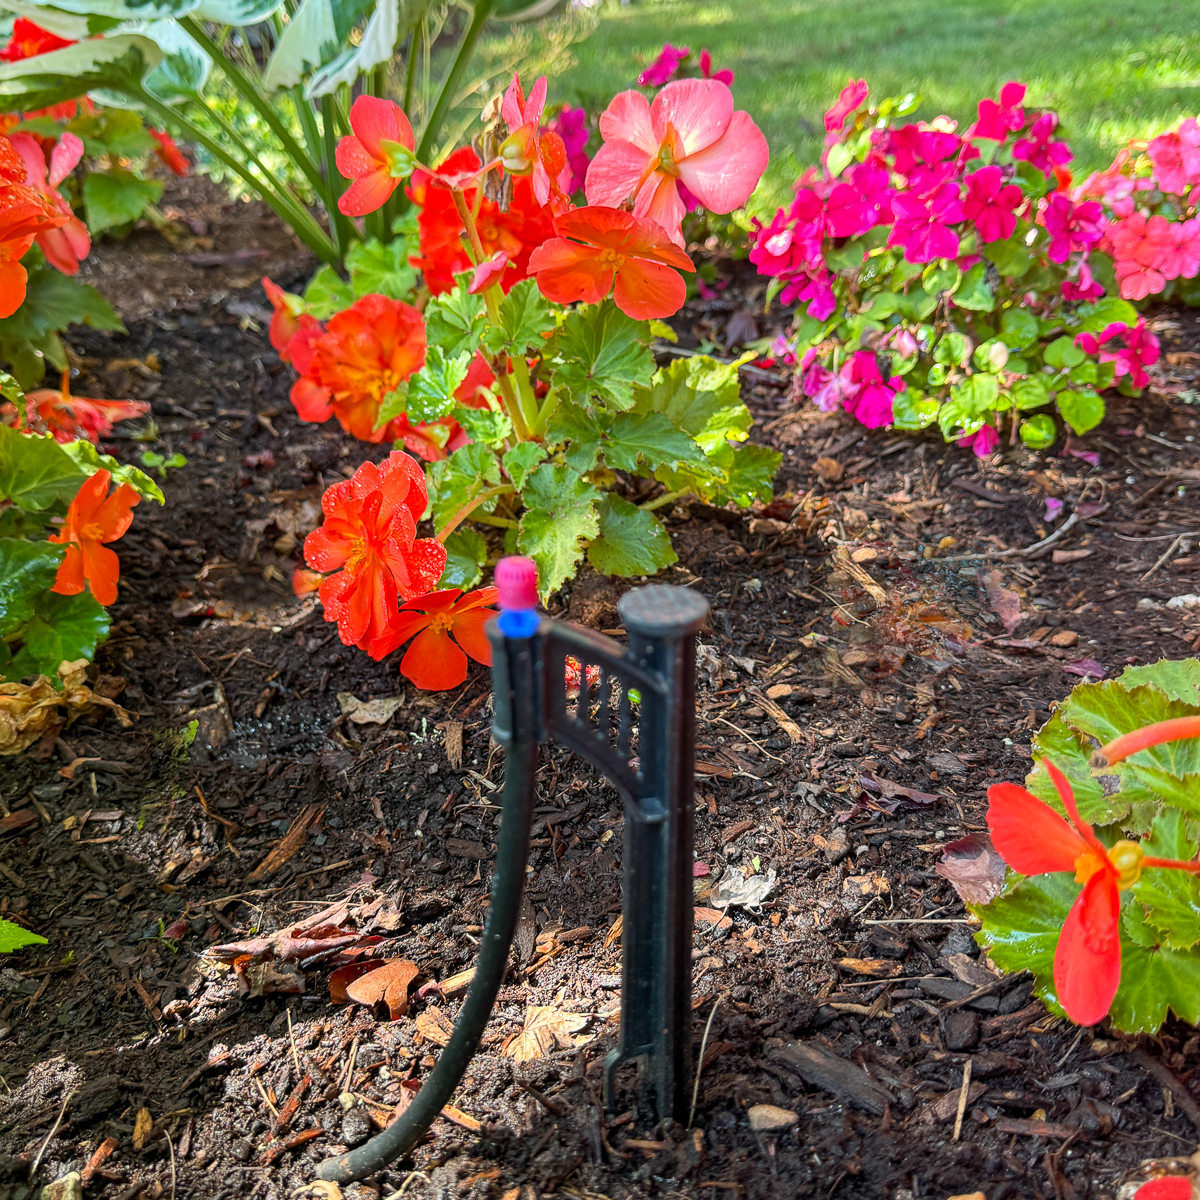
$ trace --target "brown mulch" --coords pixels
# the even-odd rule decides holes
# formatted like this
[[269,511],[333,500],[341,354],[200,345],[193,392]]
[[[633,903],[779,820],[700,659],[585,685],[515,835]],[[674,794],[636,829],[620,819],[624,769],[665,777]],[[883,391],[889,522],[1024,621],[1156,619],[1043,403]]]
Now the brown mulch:
[[[599,1104],[600,1066],[617,1030],[622,813],[616,794],[566,751],[546,754],[529,886],[513,972],[451,1113],[406,1162],[345,1196],[603,1197],[668,1194],[711,1197],[1105,1197],[1146,1158],[1192,1153],[1200,1134],[1187,1115],[1200,1038],[1179,1023],[1140,1043],[1050,1018],[1020,976],[998,982],[973,943],[958,895],[935,870],[942,845],[982,829],[987,784],[1025,775],[1031,734],[1085,671],[1190,654],[1200,636],[1199,610],[1166,608],[1169,598],[1199,591],[1195,381],[1200,331],[1191,312],[1157,314],[1166,355],[1157,391],[1136,402],[1114,396],[1105,425],[1073,446],[1100,461],[1009,448],[987,465],[933,437],[875,433],[793,403],[781,372],[758,368],[743,377],[760,439],[785,451],[774,504],[746,515],[694,505],[667,514],[681,561],[664,578],[699,588],[714,605],[699,662],[696,852],[711,874],[700,879],[693,977],[697,1042],[714,1008],[691,1129],[645,1120],[628,1077],[613,1117]],[[97,668],[128,681],[121,703],[140,716],[132,733],[98,718],[3,766],[0,805],[38,818],[0,841],[0,911],[50,938],[0,967],[0,1197],[24,1200],[35,1158],[38,1184],[80,1169],[87,1197],[291,1197],[327,1155],[368,1138],[428,1070],[463,991],[421,988],[469,969],[484,918],[502,754],[489,741],[488,676],[480,667],[452,694],[417,694],[396,669],[351,649],[287,583],[323,488],[378,451],[297,420],[287,398],[291,375],[266,344],[259,273],[296,286],[312,265],[257,206],[227,205],[200,181],[164,199],[227,255],[264,245],[269,257],[196,267],[152,232],[94,251],[89,275],[126,313],[129,336],[72,335],[84,394],[150,399],[162,452],[183,451],[190,463],[166,481],[167,507],[143,504],[121,545],[122,591]],[[331,921],[419,968],[403,1017],[329,1002],[330,958],[277,972],[205,958],[205,948]],[[754,285],[735,270],[733,287],[684,311],[684,345],[745,330]],[[612,630],[624,584],[585,572],[555,599],[557,614]],[[709,909],[705,890],[729,868],[777,876],[761,909]],[[576,1014],[546,1056],[519,1062],[510,1052],[534,1005]],[[1053,532],[1045,498],[1060,498],[1081,522],[1044,553],[978,563],[962,553],[1025,548]],[[338,695],[404,700],[384,724],[354,724]],[[796,1114],[773,1131],[751,1126],[757,1104]],[[128,425],[113,442],[122,457],[141,451]],[[952,1138],[968,1061],[971,1069],[958,1140]]]

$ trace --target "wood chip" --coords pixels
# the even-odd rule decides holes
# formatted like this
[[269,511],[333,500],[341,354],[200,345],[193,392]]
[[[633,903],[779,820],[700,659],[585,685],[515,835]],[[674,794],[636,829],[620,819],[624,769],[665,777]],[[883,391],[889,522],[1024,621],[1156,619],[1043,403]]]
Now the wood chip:
[[463,722],[455,720],[448,720],[436,726],[444,731],[446,756],[452,768],[457,769],[461,767],[463,760]]
[[834,960],[836,966],[856,974],[872,978],[888,978],[899,974],[903,968],[901,963],[893,960],[883,959],[862,959],[849,957]]
[[447,1045],[453,1032],[453,1025],[443,1011],[436,1007],[430,1007],[418,1014],[415,1022],[417,1031],[430,1041],[442,1047]]
[[696,907],[694,911],[694,919],[698,922],[703,922],[713,926],[719,930],[731,928],[733,924],[732,919],[717,909],[702,907]]
[[132,1135],[132,1144],[135,1151],[140,1151],[144,1148],[153,1129],[154,1121],[150,1109],[142,1108],[136,1112],[134,1129]]
[[896,1099],[887,1088],[868,1077],[862,1069],[814,1042],[789,1042],[772,1052],[770,1057],[791,1069],[807,1083],[840,1097],[876,1116],[882,1115],[885,1108]]
[[763,694],[752,688],[748,688],[747,692],[764,712],[780,727],[793,743],[798,743],[804,740],[804,735],[799,727],[780,706]]
[[309,827],[323,815],[324,807],[316,804],[308,804],[294,820],[285,835],[258,867],[247,876],[248,881],[257,882],[274,873],[291,860],[304,844]]
[[990,1127],[1002,1134],[1014,1134],[1024,1136],[1066,1138],[1079,1135],[1080,1128],[1059,1123],[1053,1123],[1042,1120],[1014,1118],[1001,1118]]

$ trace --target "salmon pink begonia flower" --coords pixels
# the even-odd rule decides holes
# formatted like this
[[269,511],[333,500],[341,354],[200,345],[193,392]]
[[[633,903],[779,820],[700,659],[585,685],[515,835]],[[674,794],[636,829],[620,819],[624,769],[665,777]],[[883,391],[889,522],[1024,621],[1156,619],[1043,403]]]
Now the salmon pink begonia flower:
[[62,273],[71,276],[78,272],[80,261],[88,255],[91,243],[86,225],[74,213],[69,203],[58,190],[58,186],[71,172],[84,154],[83,141],[74,133],[64,132],[53,149],[48,165],[39,140],[27,133],[13,133],[9,140],[26,165],[25,185],[37,191],[66,218],[61,226],[38,233],[36,239],[48,262]]
[[824,127],[827,133],[839,133],[843,130],[846,118],[859,108],[869,95],[869,88],[865,80],[861,79],[857,81],[851,80],[842,90],[837,101],[824,115]]
[[413,172],[415,141],[411,126],[403,110],[395,102],[361,94],[350,108],[350,123],[353,134],[342,138],[336,148],[336,165],[342,176],[354,181],[338,200],[338,208],[346,216],[360,217],[376,211],[385,204],[399,184]]
[[27,271],[19,262],[38,235],[64,225],[70,218],[59,204],[51,200],[39,189],[26,185],[28,170],[26,162],[7,138],[0,136],[0,317],[11,316],[26,298]]
[[456,687],[466,679],[469,657],[489,668],[492,663],[491,647],[484,630],[485,623],[497,614],[490,606],[498,597],[498,588],[492,586],[475,590],[463,596],[458,588],[422,595],[402,605],[386,636],[377,643],[371,655],[378,660],[413,638],[400,664],[401,673],[422,690],[441,691]]
[[1155,179],[1164,192],[1183,195],[1190,186],[1200,182],[1200,126],[1194,118],[1188,118],[1182,122],[1177,130],[1156,137],[1147,144],[1147,154],[1153,165]]
[[634,216],[657,222],[679,246],[684,245],[680,227],[686,208],[677,186],[681,182],[700,203],[714,213],[729,213],[746,202],[767,166],[769,153],[765,137],[745,111],[734,111],[732,94],[727,86],[714,80],[686,79],[667,84],[650,105],[642,94],[632,90],[617,95],[600,118],[600,131],[605,141],[589,167],[586,179],[588,205],[616,208],[632,199]]
[[967,195],[963,204],[963,215],[974,222],[982,243],[989,243],[1010,238],[1015,230],[1017,221],[1016,212],[1023,202],[1023,194],[1017,184],[1005,183],[1003,169],[995,164],[982,168],[967,177]]
[[1021,106],[1026,94],[1026,87],[1022,83],[1010,81],[1001,88],[999,102],[986,97],[979,101],[977,122],[967,136],[1003,142],[1010,132],[1020,131],[1024,124],[1024,112]]
[[655,222],[618,209],[592,205],[556,217],[554,228],[558,236],[543,243],[530,257],[529,266],[544,297],[559,303],[598,303],[613,289],[616,306],[635,320],[665,318],[676,313],[686,300],[686,284],[677,271],[695,269],[690,259]]
[[424,471],[414,458],[394,450],[382,464],[363,463],[350,479],[331,486],[321,498],[325,522],[304,539],[304,560],[310,568],[329,573],[318,589],[327,620],[337,622],[340,641],[369,651],[388,635],[398,616],[398,603],[430,591],[445,568],[446,549],[439,541],[416,538],[416,527],[428,503]]
[[1171,247],[1172,237],[1167,219],[1159,213],[1147,218],[1142,212],[1135,212],[1109,227],[1107,236],[1114,262],[1115,272],[1122,298],[1133,300],[1139,300],[1162,290],[1166,280],[1162,270],[1163,259]]
[[88,587],[96,600],[104,607],[113,604],[118,596],[119,558],[105,545],[121,538],[132,523],[132,509],[141,501],[137,491],[124,482],[109,496],[108,490],[112,474],[102,468],[83,483],[69,507],[61,529],[48,537],[48,542],[66,546],[65,556],[59,566],[52,592],[63,595],[79,595]]

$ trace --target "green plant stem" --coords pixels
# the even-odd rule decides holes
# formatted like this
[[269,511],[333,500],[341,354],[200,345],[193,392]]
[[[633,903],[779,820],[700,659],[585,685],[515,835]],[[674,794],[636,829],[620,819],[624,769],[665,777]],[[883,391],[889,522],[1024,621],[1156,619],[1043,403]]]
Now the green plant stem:
[[500,528],[510,528],[515,529],[519,527],[519,522],[513,519],[498,517],[488,514],[476,514],[474,518],[476,522],[485,524]]
[[693,490],[689,487],[665,494],[638,506],[642,511],[652,511],[665,506],[687,495],[691,494]]
[[552,387],[538,411],[532,426],[532,430],[536,437],[544,436],[549,421],[556,411],[560,402],[560,396],[557,388]]
[[216,158],[247,183],[296,233],[315,254],[325,262],[336,263],[341,258],[336,248],[325,232],[300,202],[284,190],[260,179],[192,121],[160,101],[140,85],[132,85],[128,92],[164,122],[166,127],[173,125],[191,139],[202,145]]
[[[298,85],[289,90],[296,113],[303,132],[309,156],[312,161],[318,163],[322,160],[323,148],[321,135],[311,103],[304,98],[302,89]],[[318,172],[320,179],[320,197],[328,212],[333,206],[329,185],[323,174]]]
[[406,114],[411,120],[411,112],[417,65],[425,32],[425,23],[423,18],[415,28],[410,38],[408,57],[406,64],[404,89],[402,106]]
[[[513,376],[516,381],[517,400],[521,406],[522,417],[532,436],[539,436],[545,426],[539,426],[541,415],[529,372],[528,363],[523,353],[514,358]],[[495,284],[494,288],[499,291],[499,285]]]
[[334,115],[336,104],[331,94],[321,97],[322,131],[322,142],[324,150],[325,169],[331,205],[328,210],[331,230],[334,234],[334,241],[343,255],[354,237],[353,227],[348,219],[337,206],[341,191],[340,182],[342,178],[336,164],[336,149],[338,140]]
[[269,101],[239,67],[223,53],[221,49],[205,31],[201,22],[190,16],[179,17],[179,23],[205,50],[215,63],[219,64],[234,88],[264,119],[283,145],[284,149],[308,179],[319,195],[322,193],[322,181],[316,164],[299,144],[283,122]]
[[436,534],[436,540],[444,543],[448,537],[474,510],[494,497],[515,493],[515,488],[511,485],[497,485],[486,490],[465,505],[453,515],[441,531]]
[[457,55],[449,72],[446,77],[432,112],[427,120],[417,151],[417,157],[422,161],[429,161],[442,124],[452,105],[456,91],[472,55],[476,44],[495,6],[496,0],[476,0],[471,22],[461,41]]

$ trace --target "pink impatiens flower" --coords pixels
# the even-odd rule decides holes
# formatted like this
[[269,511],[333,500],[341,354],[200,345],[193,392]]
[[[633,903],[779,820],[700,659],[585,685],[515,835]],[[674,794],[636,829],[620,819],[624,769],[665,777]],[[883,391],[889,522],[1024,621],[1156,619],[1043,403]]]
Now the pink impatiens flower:
[[1052,112],[1044,112],[1035,120],[1028,137],[1019,140],[1013,145],[1012,155],[1014,159],[1026,161],[1045,174],[1051,174],[1054,167],[1064,165],[1073,159],[1073,155],[1066,143],[1051,141],[1051,136],[1058,123],[1057,115]]
[[1162,251],[1159,263],[1160,268],[1166,280],[1178,278],[1190,279],[1200,274],[1200,217],[1193,217],[1186,221],[1171,223],[1168,228],[1170,237],[1169,245]]
[[1127,375],[1134,388],[1143,388],[1150,380],[1143,368],[1158,361],[1160,351],[1158,339],[1146,326],[1145,318],[1140,317],[1136,326],[1130,327],[1123,322],[1112,322],[1098,335],[1088,332],[1077,334],[1074,344],[1089,354],[1098,354],[1101,362],[1113,362],[1116,378]]
[[349,117],[353,134],[342,138],[336,148],[336,163],[339,174],[354,181],[338,200],[338,209],[347,216],[364,216],[381,208],[399,185],[411,173],[415,140],[411,126],[403,110],[392,101],[363,95],[354,100]]
[[1147,147],[1147,154],[1153,164],[1155,179],[1164,192],[1182,195],[1192,185],[1200,182],[1200,127],[1195,119],[1187,118],[1176,131],[1161,135],[1151,140]]
[[967,195],[963,204],[963,215],[975,223],[982,242],[989,243],[1010,238],[1015,230],[1017,221],[1015,211],[1023,202],[1022,190],[1015,184],[1005,184],[1003,171],[998,165],[990,165],[982,168],[967,177]]
[[860,350],[849,357],[839,373],[843,392],[843,408],[868,429],[878,428],[891,423],[893,419],[893,401],[896,394],[906,388],[904,380],[896,375],[884,382],[876,355],[870,351]]
[[977,458],[983,458],[992,453],[999,447],[1000,439],[997,430],[989,424],[984,424],[976,433],[957,439],[956,444],[960,447],[965,448],[970,447]]
[[1061,291],[1064,299],[1070,301],[1078,301],[1091,303],[1101,298],[1105,292],[1104,287],[1094,279],[1087,261],[1083,259],[1079,264],[1078,282],[1068,279],[1061,284]]
[[662,49],[658,57],[638,78],[639,85],[646,87],[662,87],[676,74],[680,65],[690,54],[689,47],[676,47],[666,44]]
[[875,225],[888,223],[892,220],[891,199],[894,193],[890,185],[890,172],[879,159],[854,165],[846,174],[846,178],[834,185],[825,204],[826,232],[833,237],[854,237],[865,233]]
[[857,110],[869,95],[869,88],[865,80],[861,79],[857,81],[851,80],[842,90],[837,101],[824,115],[824,126],[827,133],[842,132],[846,118]]
[[909,193],[898,193],[891,201],[895,220],[887,243],[892,246],[904,246],[906,260],[913,263],[927,263],[939,258],[954,258],[958,255],[959,237],[949,226],[963,220],[964,212],[957,184],[947,183],[925,198]]
[[1003,142],[1009,133],[1021,130],[1024,124],[1024,112],[1021,106],[1026,93],[1025,85],[1017,82],[1008,82],[1001,88],[999,102],[986,98],[978,102],[978,118],[969,136]]
[[1047,251],[1048,256],[1053,262],[1064,263],[1073,251],[1087,251],[1101,240],[1105,231],[1105,219],[1100,203],[1096,201],[1090,201],[1075,205],[1066,193],[1056,192],[1050,196],[1044,215],[1045,227],[1051,239]]
[[565,107],[546,123],[547,130],[555,133],[562,139],[571,173],[571,178],[564,190],[572,194],[583,189],[588,166],[591,160],[586,151],[589,135],[586,110],[581,107],[575,108]]
[[631,90],[617,95],[600,119],[600,131],[605,141],[587,171],[586,192],[589,205],[619,207],[632,198],[634,216],[656,221],[680,245],[684,244],[680,226],[686,210],[677,185],[681,182],[710,212],[727,214],[745,203],[757,184],[770,159],[766,139],[747,113],[734,110],[730,88],[718,81],[689,79],[668,83],[650,105],[642,94]]
[[727,68],[715,72],[711,71],[712,63],[710,52],[706,49],[701,52],[699,60],[699,65],[702,77],[706,79],[713,79],[732,87],[735,77],[734,72]]

